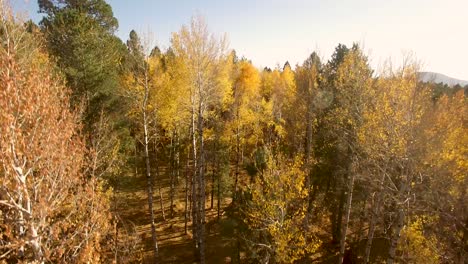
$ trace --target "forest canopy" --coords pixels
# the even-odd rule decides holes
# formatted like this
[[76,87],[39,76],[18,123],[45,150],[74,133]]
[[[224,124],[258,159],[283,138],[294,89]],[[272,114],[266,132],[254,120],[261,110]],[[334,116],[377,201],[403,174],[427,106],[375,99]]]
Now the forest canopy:
[[18,18],[4,0],[0,4],[0,263],[383,263],[465,263],[468,258],[468,107],[465,87],[420,82],[418,61],[409,57],[397,68],[388,63],[378,73],[370,66],[369,57],[357,43],[338,44],[328,60],[313,52],[301,64],[259,69],[249,58],[239,58],[226,39],[211,32],[203,17],[196,16],[172,35],[168,49],[160,49],[148,35],[132,30],[125,43],[115,35],[118,25],[111,6],[103,0],[38,0],[39,10],[44,16],[38,24]]

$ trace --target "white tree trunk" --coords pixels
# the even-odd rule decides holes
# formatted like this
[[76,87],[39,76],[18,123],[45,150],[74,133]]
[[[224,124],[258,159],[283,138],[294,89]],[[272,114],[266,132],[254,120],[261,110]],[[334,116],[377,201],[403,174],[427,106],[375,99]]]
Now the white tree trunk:
[[343,228],[342,235],[340,243],[340,252],[339,259],[338,263],[341,264],[343,263],[345,248],[347,232],[350,216],[350,214],[352,206],[352,200],[354,185],[355,173],[351,170],[350,176],[351,176],[349,184],[348,194],[346,208],[346,213],[345,222]]
[[148,203],[149,208],[152,239],[153,243],[154,263],[157,263],[158,259],[158,243],[156,233],[154,212],[153,205],[153,182],[150,165],[149,152],[148,146],[149,144],[148,128],[147,111],[147,107],[149,92],[147,71],[145,67],[145,91],[143,103],[143,110],[142,108],[143,116],[144,140],[144,151],[146,170],[147,185]]
[[373,210],[372,211],[371,219],[369,228],[365,251],[365,255],[364,259],[366,264],[369,263],[370,254],[372,246],[375,229],[378,215],[380,211],[380,205],[383,198],[383,188],[385,183],[386,171],[382,171],[382,177],[380,181],[378,190],[376,194],[376,199]]

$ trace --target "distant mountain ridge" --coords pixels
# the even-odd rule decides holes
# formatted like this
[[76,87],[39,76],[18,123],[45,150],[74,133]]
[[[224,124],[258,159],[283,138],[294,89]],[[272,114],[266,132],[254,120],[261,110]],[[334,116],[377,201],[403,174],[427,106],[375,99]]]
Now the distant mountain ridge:
[[438,83],[442,83],[447,84],[447,85],[452,87],[458,84],[461,86],[465,86],[468,85],[468,81],[464,80],[460,80],[455,78],[450,77],[440,73],[430,72],[419,72],[419,80],[425,82]]

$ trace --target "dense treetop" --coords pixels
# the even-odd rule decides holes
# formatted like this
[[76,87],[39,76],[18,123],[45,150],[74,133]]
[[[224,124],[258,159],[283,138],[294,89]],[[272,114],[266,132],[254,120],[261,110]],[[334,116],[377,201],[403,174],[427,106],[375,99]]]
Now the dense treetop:
[[408,59],[401,67],[393,68],[388,64],[378,73],[369,65],[369,58],[358,44],[338,44],[328,61],[314,51],[301,64],[259,69],[247,58],[239,58],[223,38],[211,33],[203,18],[197,16],[173,35],[166,50],[152,44],[151,38],[133,30],[125,43],[115,36],[118,24],[110,6],[105,0],[38,0],[39,8],[44,17],[38,26],[18,20],[2,1],[0,28],[0,263],[142,263],[223,263],[464,263],[468,257],[468,147],[466,88],[419,82],[417,63]]

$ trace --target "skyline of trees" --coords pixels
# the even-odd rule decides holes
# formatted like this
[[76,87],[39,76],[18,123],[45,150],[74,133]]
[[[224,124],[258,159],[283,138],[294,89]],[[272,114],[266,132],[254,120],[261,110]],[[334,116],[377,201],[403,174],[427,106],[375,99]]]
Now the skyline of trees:
[[[38,0],[40,11],[45,15],[39,25],[17,19],[5,3],[1,1],[0,50],[0,161],[0,261],[51,262],[127,262],[138,261],[120,253],[138,238],[134,235],[119,236],[119,229],[126,224],[121,215],[118,194],[126,177],[144,178],[145,202],[134,206],[144,208],[151,239],[151,263],[165,263],[160,256],[159,226],[172,218],[184,222],[184,235],[193,242],[193,261],[209,264],[207,212],[215,212],[217,223],[230,222],[232,263],[308,263],[312,262],[365,263],[464,263],[468,254],[468,209],[465,202],[468,188],[468,141],[466,88],[442,89],[440,85],[419,82],[417,61],[408,57],[398,69],[387,63],[379,73],[371,68],[368,57],[356,43],[349,47],[340,43],[328,61],[315,52],[293,68],[287,61],[282,67],[258,69],[248,58],[240,58],[227,46],[226,38],[213,35],[202,17],[196,16],[171,37],[170,47],[164,50],[154,45],[151,34],[140,34],[132,29],[125,44],[114,35],[119,24],[105,0]],[[167,177],[170,185],[163,187],[162,181]],[[178,204],[183,204],[181,212],[175,209]]]

